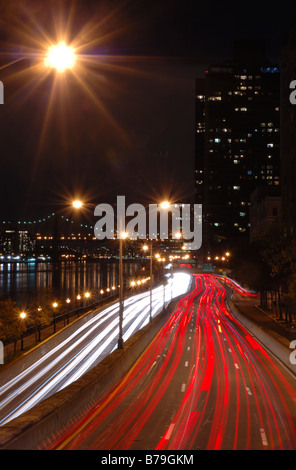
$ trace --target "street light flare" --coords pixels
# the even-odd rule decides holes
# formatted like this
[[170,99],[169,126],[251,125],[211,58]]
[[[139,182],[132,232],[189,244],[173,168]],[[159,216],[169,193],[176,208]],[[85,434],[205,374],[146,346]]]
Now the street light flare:
[[78,209],[82,207],[83,203],[79,200],[75,200],[74,202],[73,200],[73,204],[72,202],[74,208]]
[[76,60],[76,55],[74,49],[70,46],[67,45],[63,42],[59,42],[58,44],[51,46],[48,50],[45,60],[45,64],[50,67],[55,68],[57,72],[61,73],[68,69],[72,69],[75,64]]

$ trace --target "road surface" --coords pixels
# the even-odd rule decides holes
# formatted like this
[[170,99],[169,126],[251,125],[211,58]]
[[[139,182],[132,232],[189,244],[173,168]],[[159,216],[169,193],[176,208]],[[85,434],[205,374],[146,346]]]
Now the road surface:
[[[239,288],[228,279],[226,283],[215,275],[195,275],[195,289],[184,296],[173,314],[126,376],[76,423],[58,433],[40,448],[54,449],[153,450],[186,450],[199,449],[204,450],[227,449],[296,449],[296,402],[295,377],[259,344],[253,336],[236,321],[228,307],[229,290],[226,285]],[[248,294],[240,290],[241,295]]]
[[[71,384],[96,365],[105,357],[117,348],[119,331],[119,304],[117,302],[99,311],[81,324],[77,323],[77,329],[33,364],[14,377],[8,379],[9,375],[9,366],[0,375],[0,427],[8,423],[13,419],[19,416],[53,394]],[[123,324],[123,340],[125,341],[135,332],[146,325],[149,321],[150,309],[150,291],[148,291],[131,297],[124,302]],[[152,318],[162,311],[163,305],[167,303],[173,298],[189,291],[191,283],[191,276],[185,273],[176,273],[173,278],[169,278],[166,287],[161,286],[152,290]]]

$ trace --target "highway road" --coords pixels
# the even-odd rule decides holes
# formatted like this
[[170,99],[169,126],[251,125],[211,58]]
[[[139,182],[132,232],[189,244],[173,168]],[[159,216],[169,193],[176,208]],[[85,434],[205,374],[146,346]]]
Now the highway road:
[[[0,373],[0,427],[8,423],[43,400],[66,387],[78,379],[86,372],[96,365],[105,357],[117,348],[119,332],[119,303],[116,302],[92,315],[89,320],[78,323],[77,329],[69,335],[65,339],[20,373],[11,378],[11,374],[8,367]],[[146,325],[149,321],[150,309],[150,290],[126,299],[124,303],[123,324],[123,340],[125,341],[135,332]],[[189,274],[183,273],[176,273],[173,277],[169,276],[165,289],[161,286],[154,288],[152,292],[152,318],[162,311],[163,305],[167,305],[171,299],[189,291],[191,284],[191,278]]]
[[124,378],[108,393],[103,397],[76,423],[58,433],[41,448],[50,449],[154,450],[158,450],[273,449],[296,449],[296,396],[295,377],[270,354],[257,341],[233,316],[228,306],[229,292],[227,285],[239,290],[241,295],[250,295],[227,278],[227,284],[215,275],[195,275],[195,288],[184,296],[167,322]]

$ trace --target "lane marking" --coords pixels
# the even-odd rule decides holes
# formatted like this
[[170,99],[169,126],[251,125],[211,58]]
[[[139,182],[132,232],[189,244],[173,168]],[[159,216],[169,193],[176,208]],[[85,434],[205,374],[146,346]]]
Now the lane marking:
[[246,387],[246,392],[247,390],[248,395],[252,395],[252,393],[249,387]]
[[172,434],[175,424],[173,423],[171,423],[164,437],[165,440],[169,440]]
[[185,362],[185,367],[188,367],[188,361]]
[[237,363],[234,364],[237,369],[239,369],[239,367]]
[[181,392],[184,392],[186,387],[186,385],[184,382],[181,387]]
[[262,442],[263,446],[268,446],[268,442],[266,436],[265,430],[262,427],[260,430]]

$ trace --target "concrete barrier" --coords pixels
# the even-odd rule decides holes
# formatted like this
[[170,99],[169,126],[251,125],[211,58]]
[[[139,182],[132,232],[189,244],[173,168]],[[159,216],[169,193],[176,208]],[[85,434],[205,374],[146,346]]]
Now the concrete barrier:
[[[255,323],[240,312],[239,308],[235,304],[235,302],[232,298],[229,302],[229,307],[233,315],[266,349],[280,360],[283,364],[292,374],[296,375],[296,365],[290,362],[290,356],[292,351],[289,347],[290,345],[290,341],[282,337],[277,338],[269,333],[265,332],[260,325]],[[257,306],[254,307],[258,308]]]

